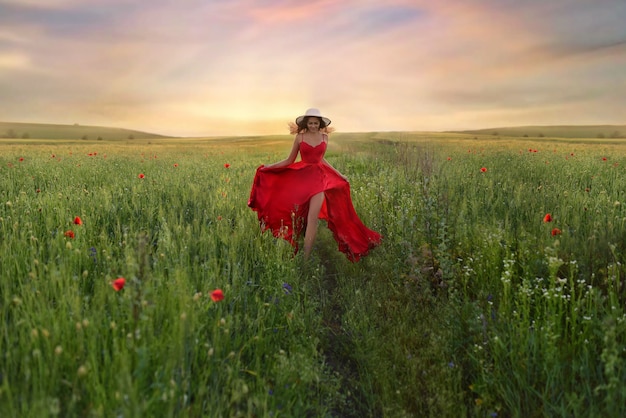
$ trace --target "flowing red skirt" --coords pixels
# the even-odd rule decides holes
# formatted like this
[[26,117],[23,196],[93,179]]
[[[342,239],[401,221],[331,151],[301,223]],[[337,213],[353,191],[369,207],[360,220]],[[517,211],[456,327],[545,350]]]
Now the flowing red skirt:
[[265,169],[261,166],[257,169],[253,183],[248,206],[257,212],[262,231],[271,230],[274,236],[288,240],[298,252],[298,238],[305,231],[310,198],[320,192],[324,192],[325,199],[318,218],[325,220],[337,243],[339,248],[351,261],[356,262],[381,242],[381,235],[365,226],[359,218],[353,206],[349,184],[330,168],[322,163],[307,163],[300,161],[286,167]]

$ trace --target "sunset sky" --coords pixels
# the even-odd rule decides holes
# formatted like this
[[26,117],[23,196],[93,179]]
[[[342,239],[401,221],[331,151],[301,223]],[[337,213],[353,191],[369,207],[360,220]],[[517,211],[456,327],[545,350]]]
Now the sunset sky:
[[626,0],[150,0],[0,0],[0,121],[114,126],[176,136],[287,134],[286,124],[310,107],[318,107],[340,132],[405,130],[434,131],[526,125],[583,124],[626,124]]

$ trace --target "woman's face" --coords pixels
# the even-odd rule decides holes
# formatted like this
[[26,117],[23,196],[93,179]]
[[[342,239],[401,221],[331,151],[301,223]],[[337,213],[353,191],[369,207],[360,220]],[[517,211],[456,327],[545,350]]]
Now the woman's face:
[[318,118],[314,117],[309,117],[307,120],[307,127],[308,131],[312,131],[314,132],[318,130],[319,130],[320,124],[320,122]]

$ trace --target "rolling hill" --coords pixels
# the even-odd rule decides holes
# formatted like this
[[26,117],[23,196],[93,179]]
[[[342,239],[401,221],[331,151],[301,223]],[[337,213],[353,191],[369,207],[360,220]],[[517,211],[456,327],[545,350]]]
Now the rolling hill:
[[531,126],[505,127],[459,131],[453,131],[456,133],[461,133],[477,135],[510,136],[508,137],[535,137],[570,138],[626,138],[626,125],[553,125],[549,126]]
[[[55,140],[118,140],[141,139],[164,139],[173,137],[129,129],[73,124],[75,125],[7,122],[0,122],[0,139],[32,139]],[[549,125],[547,126],[531,126],[503,127],[456,131],[446,131],[442,133],[464,134],[471,135],[523,138],[585,138],[622,139],[626,138],[626,125]]]
[[82,125],[76,124],[72,125],[52,124],[27,123],[5,122],[0,122],[0,138],[31,139],[60,139],[106,140],[150,139],[169,138],[166,136],[134,130],[118,128]]

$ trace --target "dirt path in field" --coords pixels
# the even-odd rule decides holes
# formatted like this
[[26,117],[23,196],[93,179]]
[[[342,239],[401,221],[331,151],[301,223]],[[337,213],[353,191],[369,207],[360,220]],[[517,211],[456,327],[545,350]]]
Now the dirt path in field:
[[333,409],[332,416],[346,418],[356,417],[373,416],[367,401],[367,397],[361,382],[359,371],[360,367],[355,357],[357,341],[352,333],[343,326],[343,309],[337,289],[338,272],[333,261],[338,256],[335,241],[322,243],[317,249],[322,269],[320,280],[320,289],[324,292],[320,297],[322,314],[325,330],[324,334],[320,336],[320,347],[329,369],[340,382],[340,391],[337,403]]

